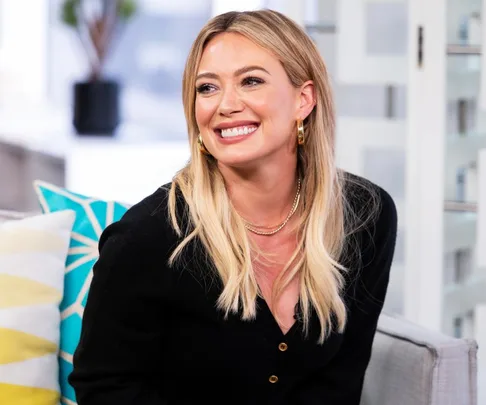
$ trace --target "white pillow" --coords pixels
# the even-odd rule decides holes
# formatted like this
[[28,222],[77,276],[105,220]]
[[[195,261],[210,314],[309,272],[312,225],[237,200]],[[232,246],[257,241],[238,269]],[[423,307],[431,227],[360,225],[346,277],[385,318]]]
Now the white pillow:
[[65,263],[68,251],[71,233],[75,218],[74,211],[67,210],[54,213],[39,215],[17,220],[13,220],[0,224],[0,404],[58,405],[60,397],[57,354],[59,349],[60,327],[60,314],[59,307],[63,294]]

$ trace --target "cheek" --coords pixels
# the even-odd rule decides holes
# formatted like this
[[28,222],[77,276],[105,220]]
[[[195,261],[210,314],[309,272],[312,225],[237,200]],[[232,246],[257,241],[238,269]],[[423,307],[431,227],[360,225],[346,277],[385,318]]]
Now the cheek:
[[285,124],[293,114],[292,108],[293,108],[292,96],[289,92],[279,88],[275,88],[270,91],[262,92],[257,96],[259,97],[252,98],[251,103],[248,103],[255,112],[263,119],[269,121],[277,121],[281,124]]
[[245,102],[246,106],[250,108],[254,113],[258,115],[261,120],[268,121],[274,119],[279,112],[279,100],[276,92],[272,91],[273,92],[262,92],[255,96],[246,99]]
[[209,125],[213,116],[215,111],[214,103],[208,100],[204,99],[196,100],[195,105],[195,115],[199,128]]

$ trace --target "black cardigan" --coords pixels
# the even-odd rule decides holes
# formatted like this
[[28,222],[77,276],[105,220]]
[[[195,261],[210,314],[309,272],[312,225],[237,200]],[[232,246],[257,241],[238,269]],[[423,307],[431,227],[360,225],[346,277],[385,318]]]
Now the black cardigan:
[[[172,269],[166,265],[167,258],[179,240],[168,222],[167,209],[167,185],[130,209],[120,221],[109,226],[102,235],[100,242],[100,257],[94,268],[94,274],[84,314],[81,338],[74,356],[74,370],[69,379],[75,390],[79,405],[194,405],[201,404],[359,405],[365,371],[369,361],[373,339],[386,291],[395,244],[397,221],[395,205],[388,193],[374,185],[382,206],[375,221],[355,235],[361,259],[342,260],[350,265],[344,297],[348,308],[348,323],[344,334],[333,333],[322,345],[318,345],[319,324],[316,315],[312,317],[309,338],[302,336],[300,318],[287,334],[283,334],[264,300],[258,297],[257,318],[253,321],[241,321],[238,315],[231,315],[226,321],[214,305],[222,287],[199,243],[190,244],[179,265]],[[366,215],[369,198],[363,190],[353,186],[346,189],[353,207]],[[179,200],[179,213],[184,211],[184,203]]]

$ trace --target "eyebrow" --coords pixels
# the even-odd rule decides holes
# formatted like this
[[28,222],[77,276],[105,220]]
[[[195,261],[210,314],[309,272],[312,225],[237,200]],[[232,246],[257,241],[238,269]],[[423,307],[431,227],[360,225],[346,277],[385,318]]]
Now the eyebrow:
[[[236,77],[241,75],[250,71],[259,70],[264,72],[269,75],[271,74],[267,71],[267,70],[260,66],[254,65],[249,65],[251,66],[247,66],[240,68],[234,72],[234,76]],[[217,79],[220,77],[216,74],[211,72],[205,72],[198,74],[196,78],[196,81],[202,78],[206,78]]]

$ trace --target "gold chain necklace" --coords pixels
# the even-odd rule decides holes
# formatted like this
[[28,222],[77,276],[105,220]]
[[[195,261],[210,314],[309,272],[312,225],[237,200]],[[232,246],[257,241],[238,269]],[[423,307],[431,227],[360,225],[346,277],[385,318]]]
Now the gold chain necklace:
[[242,218],[245,223],[245,228],[254,233],[259,235],[268,236],[275,234],[285,227],[285,226],[289,221],[293,215],[296,211],[300,201],[300,197],[301,181],[299,177],[298,181],[297,190],[293,203],[292,207],[289,213],[284,221],[278,225],[275,226],[276,228],[270,231],[260,231],[255,228],[274,228],[272,227],[264,226],[260,226],[252,223]]

